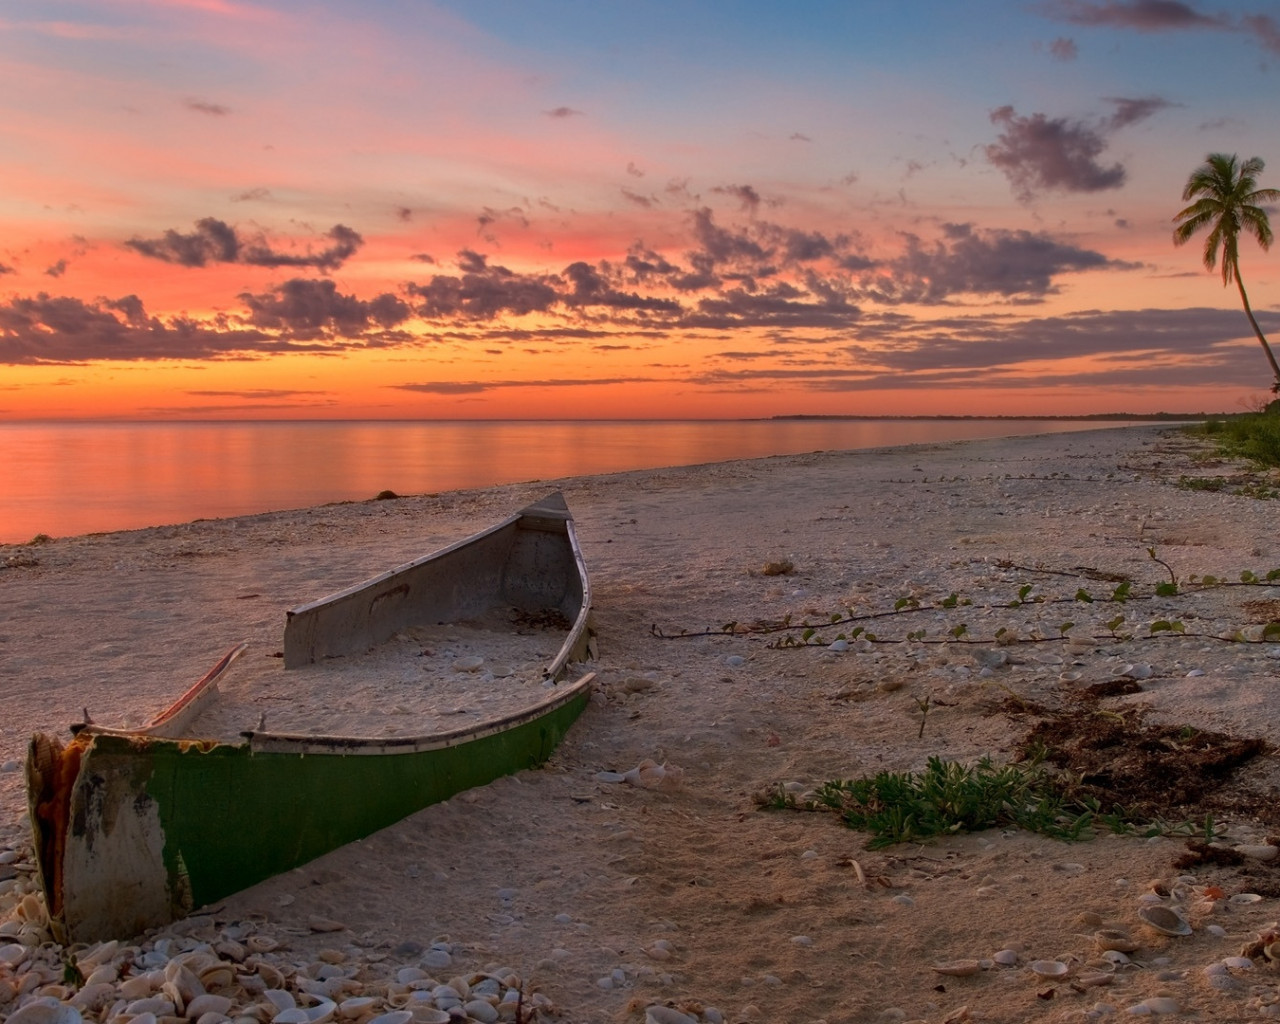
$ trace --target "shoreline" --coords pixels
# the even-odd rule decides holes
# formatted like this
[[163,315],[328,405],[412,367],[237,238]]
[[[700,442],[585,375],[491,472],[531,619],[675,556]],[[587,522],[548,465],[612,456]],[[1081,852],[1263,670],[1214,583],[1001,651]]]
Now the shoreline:
[[[233,898],[165,934],[198,938],[241,925],[281,943],[280,962],[307,964],[334,950],[372,987],[393,967],[422,966],[434,943],[447,944],[454,973],[505,965],[547,996],[569,1022],[643,1021],[643,1006],[669,1002],[702,1024],[721,1020],[941,1021],[965,1006],[982,1022],[1067,1021],[1103,1001],[1123,1009],[1167,997],[1199,1020],[1245,1020],[1266,1005],[1245,979],[1219,988],[1205,968],[1237,953],[1280,913],[1280,890],[1268,866],[1174,868],[1182,840],[1107,837],[1072,845],[1025,833],[985,832],[876,851],[829,815],[761,811],[754,796],[774,786],[922,768],[929,757],[1008,760],[1040,709],[1074,705],[1089,685],[1129,677],[1140,690],[1106,699],[1105,710],[1279,740],[1280,700],[1270,688],[1280,647],[1145,635],[1155,617],[1185,621],[1188,633],[1260,630],[1280,587],[1210,588],[1156,598],[1168,562],[1179,579],[1263,573],[1280,563],[1270,502],[1176,487],[1179,476],[1235,471],[1196,461],[1196,445],[1163,425],[766,457],[354,503],[65,539],[30,549],[36,564],[0,569],[9,612],[0,633],[0,698],[12,713],[0,732],[0,764],[17,760],[32,730],[63,731],[87,703],[95,718],[155,712],[201,674],[229,642],[247,637],[261,656],[277,649],[285,610],[440,547],[560,486],[574,514],[595,593],[601,688],[548,766],[467,793]],[[883,638],[842,649],[770,647],[767,634],[716,632],[724,622],[820,621],[834,610],[889,614],[906,597],[911,618],[877,620]],[[1255,904],[1201,908],[1188,939],[1155,936],[1136,917],[1149,881],[1191,872],[1200,884],[1265,897]],[[1085,992],[1035,978],[1027,963],[1060,958],[1077,977],[1098,954],[1087,915],[1128,930],[1140,943],[1136,966]],[[597,780],[648,758],[683,769],[684,788],[664,792]],[[20,771],[0,772],[0,849],[23,847]],[[1122,607],[1134,638],[1108,637],[1110,575],[1128,578],[1142,598]],[[1016,950],[1016,964],[963,977],[937,975],[934,964]],[[1266,757],[1238,785],[1265,792],[1280,776]],[[1263,843],[1262,825],[1230,821],[1234,841]],[[1014,627],[1027,642],[999,644],[995,633]],[[1069,614],[1079,639],[1054,636]],[[1087,587],[1096,603],[1071,601]],[[951,593],[973,604],[943,606]]]
[[848,451],[989,436],[1104,430],[1093,420],[867,419],[793,419],[638,421],[309,421],[118,423],[18,427],[7,437],[16,461],[11,487],[0,498],[0,537],[13,547],[44,537],[68,537],[278,511],[294,511],[342,501],[364,501],[380,493],[423,494],[592,475],[822,451]]

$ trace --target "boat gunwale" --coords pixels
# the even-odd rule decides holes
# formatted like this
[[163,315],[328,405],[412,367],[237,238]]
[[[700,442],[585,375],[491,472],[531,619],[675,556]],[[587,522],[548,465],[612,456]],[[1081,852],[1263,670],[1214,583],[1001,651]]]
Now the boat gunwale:
[[274,733],[251,730],[241,733],[253,753],[289,753],[359,755],[389,755],[421,752],[461,746],[471,741],[498,734],[539,719],[573,701],[589,690],[596,677],[593,670],[532,707],[487,722],[449,731],[401,737],[351,737],[288,733]]

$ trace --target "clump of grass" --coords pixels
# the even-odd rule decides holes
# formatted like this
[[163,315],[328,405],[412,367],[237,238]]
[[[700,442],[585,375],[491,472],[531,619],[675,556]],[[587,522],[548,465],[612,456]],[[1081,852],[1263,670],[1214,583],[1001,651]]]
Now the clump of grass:
[[1179,477],[1178,485],[1179,489],[1217,492],[1223,490],[1228,481],[1221,477],[1192,477],[1184,475]]
[[374,500],[378,501],[398,499],[400,496],[392,490],[387,489],[379,492],[375,495]]
[[1268,411],[1246,414],[1219,421],[1207,421],[1203,427],[1203,433],[1212,438],[1225,455],[1247,459],[1265,467],[1280,467],[1280,410],[1268,408]]
[[[1120,833],[1165,834],[1169,832],[1194,833],[1200,828],[1186,823],[1174,826],[1135,820],[1118,807],[1105,814],[1098,801],[1073,797],[1069,778],[1055,772],[1038,760],[997,766],[987,757],[971,767],[933,756],[922,773],[882,772],[873,777],[828,781],[817,792],[806,809],[835,811],[849,828],[870,833],[869,850],[904,842],[918,842],[932,837],[1004,827],[1015,827],[1063,840],[1089,839],[1099,827]],[[779,791],[774,807],[795,807],[794,799]]]
[[31,540],[27,542],[27,546],[40,546],[52,543],[53,539],[50,535],[43,533],[37,533]]

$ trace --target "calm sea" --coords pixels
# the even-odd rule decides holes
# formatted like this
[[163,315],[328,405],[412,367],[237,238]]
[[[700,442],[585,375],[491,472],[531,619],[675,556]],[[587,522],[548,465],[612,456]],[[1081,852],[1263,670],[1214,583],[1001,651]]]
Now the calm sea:
[[753,420],[749,421],[436,421],[150,422],[0,423],[0,543],[24,543],[40,533],[63,536],[177,523],[368,498],[383,490],[411,494],[571,476],[827,450],[844,450],[935,441],[1094,429],[1106,423],[1034,420]]

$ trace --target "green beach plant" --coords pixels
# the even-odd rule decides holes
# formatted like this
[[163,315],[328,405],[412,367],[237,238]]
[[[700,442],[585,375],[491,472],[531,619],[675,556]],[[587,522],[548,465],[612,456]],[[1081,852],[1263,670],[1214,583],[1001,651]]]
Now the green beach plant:
[[1253,235],[1264,250],[1269,249],[1273,236],[1264,204],[1280,201],[1280,190],[1257,187],[1257,176],[1266,166],[1260,157],[1252,157],[1240,163],[1236,154],[1212,153],[1189,177],[1182,195],[1184,201],[1195,200],[1175,216],[1174,245],[1182,245],[1203,228],[1209,228],[1203,252],[1204,266],[1212,271],[1220,261],[1224,287],[1235,281],[1246,314],[1270,364],[1273,374],[1272,392],[1280,395],[1280,366],[1251,308],[1239,269],[1239,236],[1242,231]]
[[933,755],[922,772],[881,772],[874,776],[825,782],[803,806],[780,786],[769,805],[776,809],[823,810],[834,811],[849,828],[870,833],[869,850],[904,842],[917,842],[934,837],[1010,826],[1064,840],[1084,840],[1101,830],[1133,835],[1200,835],[1212,838],[1217,830],[1210,816],[1203,824],[1187,821],[1172,823],[1135,817],[1118,804],[1105,810],[1098,798],[1073,792],[1075,780],[1068,774],[1053,771],[1039,759],[999,765],[984,757],[971,767]]

